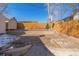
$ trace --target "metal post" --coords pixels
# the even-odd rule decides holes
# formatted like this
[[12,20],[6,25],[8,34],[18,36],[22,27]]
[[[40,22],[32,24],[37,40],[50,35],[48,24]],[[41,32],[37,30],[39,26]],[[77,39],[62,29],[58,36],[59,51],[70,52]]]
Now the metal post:
[[50,10],[51,6],[50,8],[50,3],[48,3],[48,24],[50,25],[50,29],[52,29],[52,20],[51,9]]

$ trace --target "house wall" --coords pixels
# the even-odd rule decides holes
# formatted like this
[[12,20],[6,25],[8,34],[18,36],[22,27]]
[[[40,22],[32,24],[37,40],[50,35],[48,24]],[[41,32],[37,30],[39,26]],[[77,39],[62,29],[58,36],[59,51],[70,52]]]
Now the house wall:
[[6,23],[2,20],[0,18],[0,33],[6,33]]
[[7,25],[3,22],[0,22],[0,33],[6,33],[6,26],[4,25]]
[[17,29],[17,22],[13,20],[10,20],[8,23],[8,29]]
[[6,22],[4,22],[8,19],[2,14],[0,14],[0,35],[2,33],[6,33]]

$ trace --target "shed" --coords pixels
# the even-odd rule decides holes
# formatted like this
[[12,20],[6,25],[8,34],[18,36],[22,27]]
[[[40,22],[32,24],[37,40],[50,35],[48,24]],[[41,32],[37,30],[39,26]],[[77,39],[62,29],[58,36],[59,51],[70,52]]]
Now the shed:
[[8,28],[9,30],[13,30],[17,29],[17,22],[15,18],[16,17],[14,17],[10,19],[8,23]]

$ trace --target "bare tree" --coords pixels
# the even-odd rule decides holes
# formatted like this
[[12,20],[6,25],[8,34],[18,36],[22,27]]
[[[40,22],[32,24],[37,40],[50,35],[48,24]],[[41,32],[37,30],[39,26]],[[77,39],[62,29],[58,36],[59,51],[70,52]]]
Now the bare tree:
[[0,3],[0,14],[4,13],[6,9],[8,4],[2,3]]
[[77,9],[76,7],[76,3],[71,3],[67,5],[71,6],[69,7],[73,9],[72,16],[76,13]]

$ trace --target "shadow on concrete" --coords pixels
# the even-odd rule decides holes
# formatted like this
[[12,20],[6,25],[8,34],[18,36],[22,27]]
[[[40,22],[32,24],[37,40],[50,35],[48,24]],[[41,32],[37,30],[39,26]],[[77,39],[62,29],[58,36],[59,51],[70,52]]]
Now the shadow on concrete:
[[40,36],[21,36],[20,42],[21,41],[22,41],[27,44],[31,44],[32,46],[24,56],[56,56],[54,54],[49,51],[47,47],[43,44],[40,38]]
[[[7,34],[15,35],[19,35],[17,36],[25,34],[24,30],[25,32],[24,28],[25,30],[25,28],[23,24],[21,23],[17,23],[17,29],[13,30],[7,30]],[[27,31],[27,30],[26,29],[26,31]]]
[[[11,43],[11,46],[15,48],[13,48],[13,51],[17,51],[17,52],[12,52],[12,50],[8,50],[9,51],[9,53],[8,52],[6,52],[6,56],[19,56],[20,55],[20,56],[56,56],[48,50],[48,48],[43,44],[43,42],[41,41],[40,37],[44,37],[44,35],[40,35],[40,36],[22,36],[20,37],[21,38]],[[28,48],[24,48],[25,46],[31,45],[31,47],[29,49]],[[27,51],[23,53],[23,51]],[[20,48],[23,47],[24,49]],[[17,49],[20,51],[18,52]],[[13,53],[14,55],[12,55]],[[16,48],[18,48],[16,49]],[[18,55],[17,55],[18,54]]]
[[18,36],[21,35],[25,34],[24,30],[9,30],[8,29],[7,34],[14,35]]

